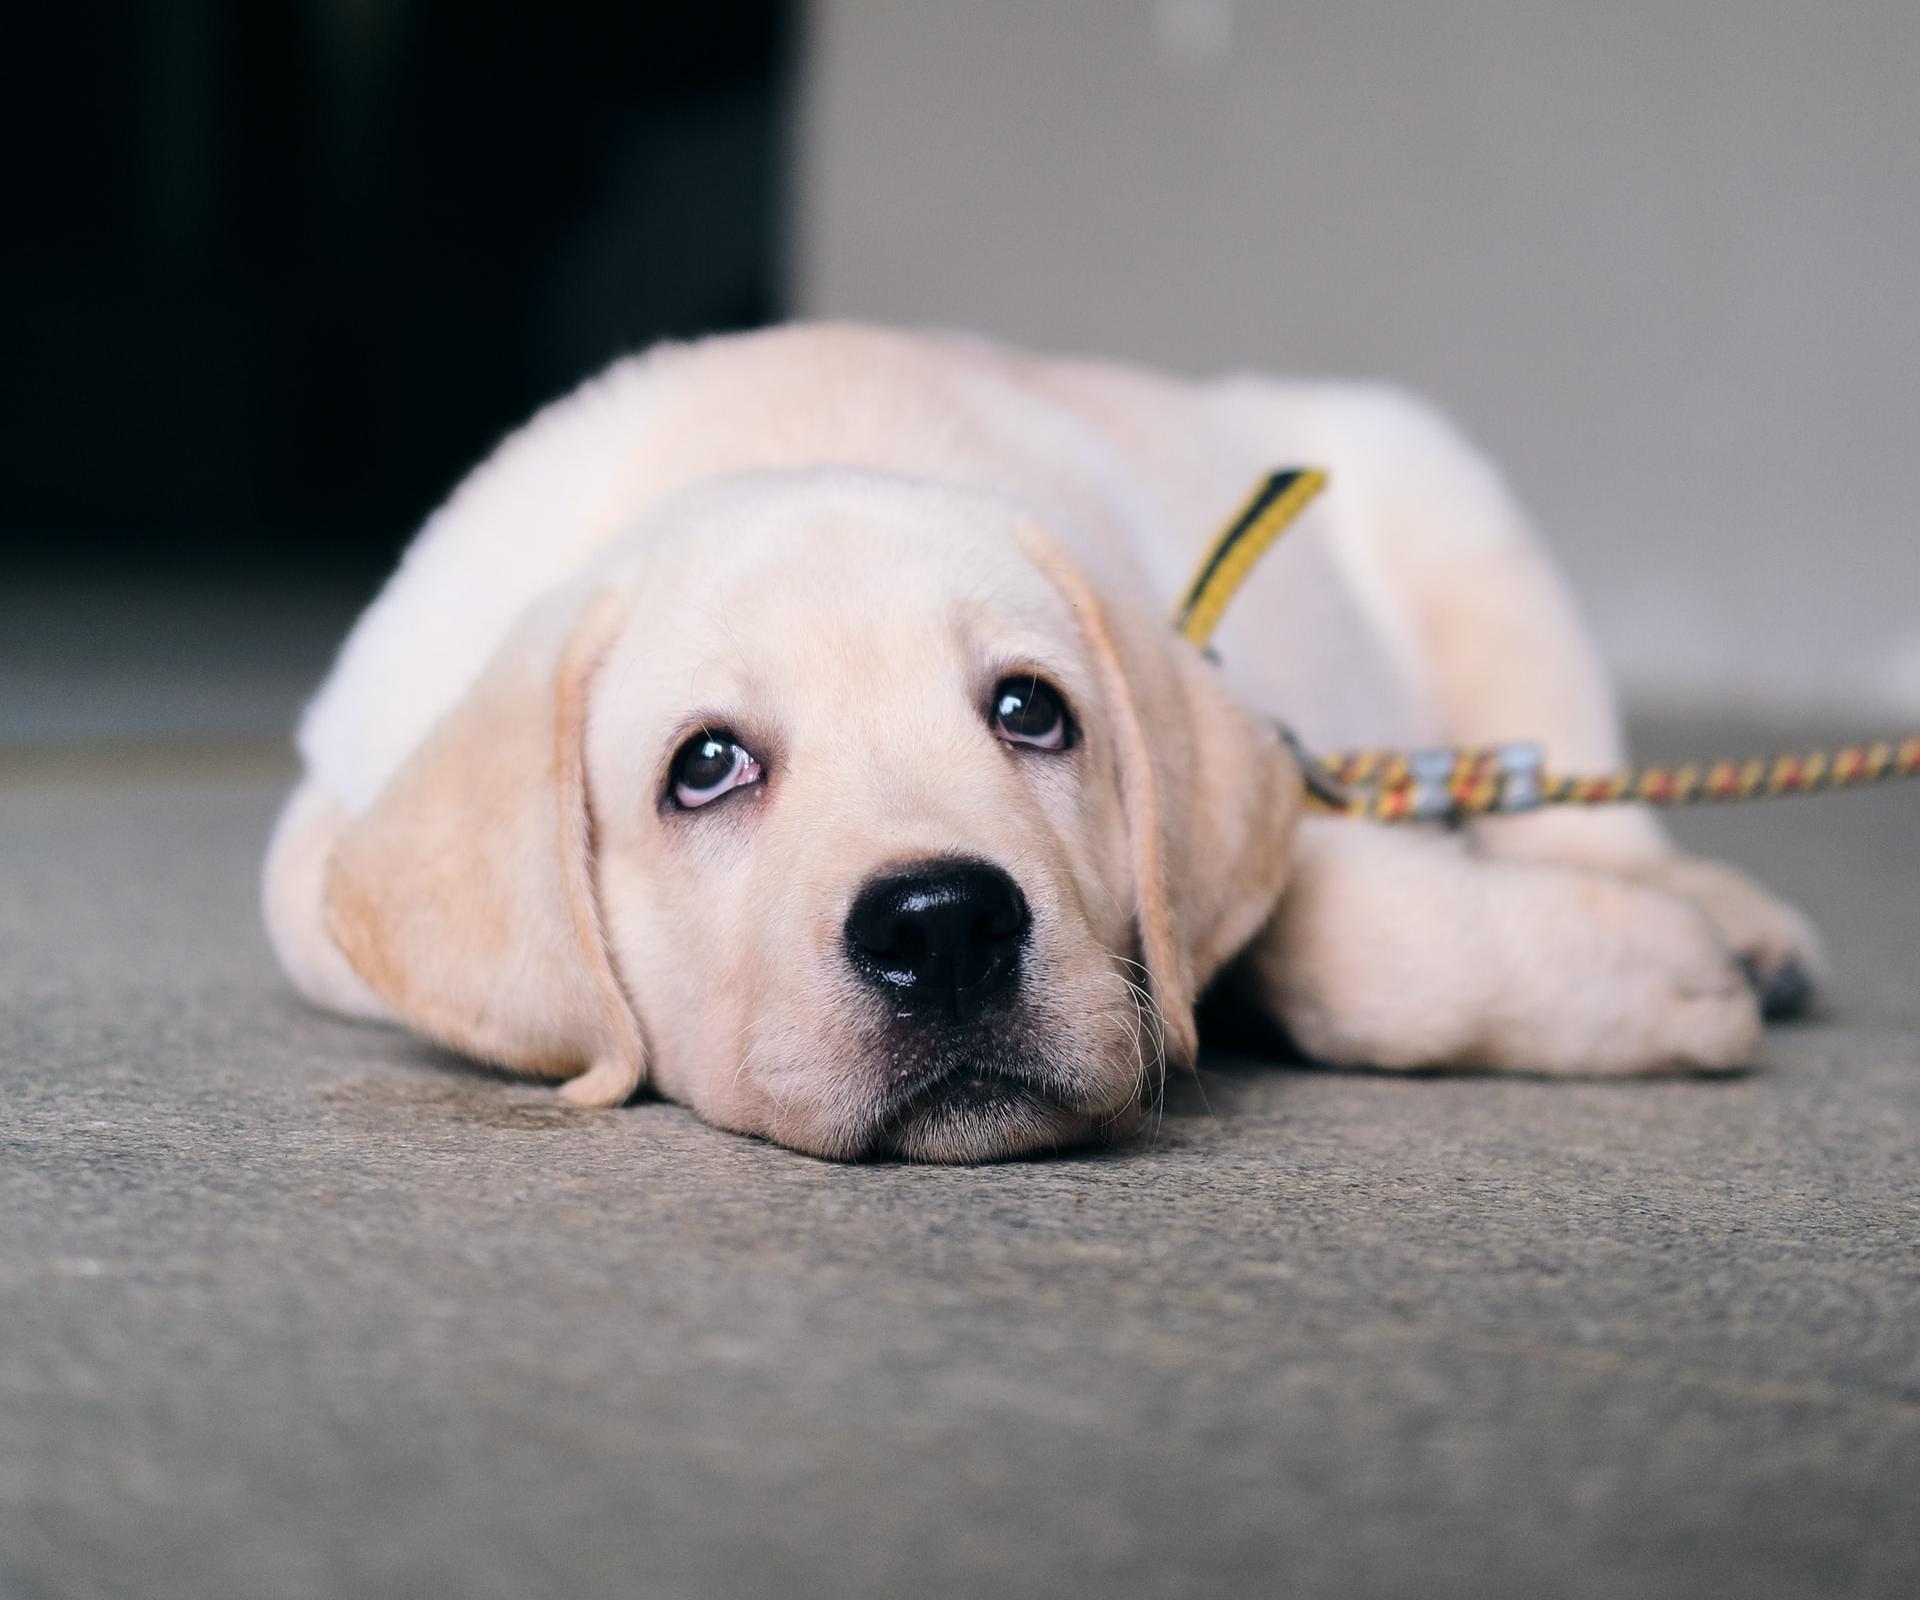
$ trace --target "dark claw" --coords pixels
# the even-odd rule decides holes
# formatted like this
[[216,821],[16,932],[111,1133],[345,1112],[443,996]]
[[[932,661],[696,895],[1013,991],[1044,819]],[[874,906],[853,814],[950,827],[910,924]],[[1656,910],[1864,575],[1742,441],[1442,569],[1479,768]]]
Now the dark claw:
[[1780,1020],[1801,1014],[1807,1008],[1813,993],[1812,981],[1800,962],[1790,957],[1776,971],[1766,974],[1754,957],[1743,954],[1737,957],[1738,963],[1759,1001],[1763,1017],[1770,1021]]

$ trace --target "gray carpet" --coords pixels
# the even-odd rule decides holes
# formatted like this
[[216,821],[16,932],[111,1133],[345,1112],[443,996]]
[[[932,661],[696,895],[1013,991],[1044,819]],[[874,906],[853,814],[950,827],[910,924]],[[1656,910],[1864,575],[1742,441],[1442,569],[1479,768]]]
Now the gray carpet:
[[565,1115],[540,1092],[474,1073],[390,1034],[308,1014],[279,983],[255,926],[254,866],[285,768],[274,748],[214,731],[196,743],[0,752],[0,1590],[5,1596],[1044,1595],[1915,1595],[1920,1584],[1920,789],[1779,804],[1687,819],[1691,840],[1761,868],[1826,922],[1839,970],[1829,1019],[1775,1033],[1760,1070],[1737,1080],[1603,1086],[1329,1074],[1218,1060],[1148,1142],[1115,1154],[973,1170],[836,1167],[712,1132],[670,1105]]

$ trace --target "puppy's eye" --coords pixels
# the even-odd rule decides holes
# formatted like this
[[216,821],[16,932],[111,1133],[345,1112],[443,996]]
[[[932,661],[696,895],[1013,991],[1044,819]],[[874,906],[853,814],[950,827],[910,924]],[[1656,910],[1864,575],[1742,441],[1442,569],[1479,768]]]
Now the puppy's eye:
[[673,799],[683,808],[692,809],[707,805],[733,790],[759,782],[763,776],[760,762],[743,746],[724,733],[703,732],[688,740],[675,755],[672,766]]
[[1008,743],[1055,751],[1070,747],[1073,737],[1072,723],[1061,695],[1044,681],[1032,676],[1002,680],[993,692],[992,721],[995,733]]

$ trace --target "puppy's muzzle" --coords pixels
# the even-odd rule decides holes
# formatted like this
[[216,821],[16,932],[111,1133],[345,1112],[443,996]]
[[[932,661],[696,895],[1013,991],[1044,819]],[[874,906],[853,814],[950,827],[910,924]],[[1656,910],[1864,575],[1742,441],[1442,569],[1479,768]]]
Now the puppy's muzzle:
[[927,1020],[969,1022],[1014,986],[1030,927],[1029,909],[1019,887],[1004,871],[983,862],[949,859],[928,862],[872,881],[859,895],[845,923],[847,956],[856,971],[902,1013],[911,1012]]

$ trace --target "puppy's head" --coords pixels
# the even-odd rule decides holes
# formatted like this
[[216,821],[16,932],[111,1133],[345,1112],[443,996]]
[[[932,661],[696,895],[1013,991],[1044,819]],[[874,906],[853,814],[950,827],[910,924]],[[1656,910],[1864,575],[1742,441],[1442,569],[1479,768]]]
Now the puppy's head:
[[1282,744],[1229,698],[1212,671],[1160,619],[1104,603],[1032,521],[1003,503],[896,481],[844,473],[747,479],[677,502],[577,585],[542,602],[334,852],[327,893],[332,934],[367,982],[419,1029],[484,1058],[571,1081],[567,1093],[590,1104],[622,1100],[644,1080],[716,1123],[824,1155],[976,1160],[1048,1148],[1129,1128],[1167,1061],[1192,1057],[1194,992],[1268,915],[1285,873],[1298,778]]

